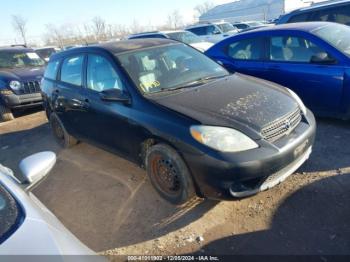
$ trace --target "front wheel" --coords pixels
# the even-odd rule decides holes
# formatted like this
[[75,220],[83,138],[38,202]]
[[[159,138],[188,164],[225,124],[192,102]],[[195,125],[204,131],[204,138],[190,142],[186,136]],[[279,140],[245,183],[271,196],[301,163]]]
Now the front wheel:
[[172,148],[164,144],[158,144],[153,146],[147,151],[146,160],[147,173],[156,191],[165,199],[173,204],[179,205],[185,203],[196,195],[191,175],[185,163],[176,151]]
[[10,121],[14,119],[14,117],[10,109],[6,106],[0,103],[0,117],[2,121]]

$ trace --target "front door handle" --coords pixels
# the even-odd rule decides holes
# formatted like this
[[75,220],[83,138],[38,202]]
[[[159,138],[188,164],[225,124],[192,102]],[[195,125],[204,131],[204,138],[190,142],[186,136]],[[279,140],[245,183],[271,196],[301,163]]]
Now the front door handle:
[[88,109],[90,107],[90,103],[89,99],[81,99],[83,100],[77,99],[72,99],[72,107],[76,109]]

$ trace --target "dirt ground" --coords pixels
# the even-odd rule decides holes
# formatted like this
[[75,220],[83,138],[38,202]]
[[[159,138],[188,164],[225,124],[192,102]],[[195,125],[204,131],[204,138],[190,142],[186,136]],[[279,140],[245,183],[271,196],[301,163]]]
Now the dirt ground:
[[350,123],[334,120],[318,119],[318,132],[313,154],[307,163],[295,174],[282,184],[271,190],[247,199],[228,202],[222,202],[198,199],[182,207],[175,207],[162,200],[153,189],[144,171],[133,164],[112,154],[87,144],[82,143],[68,150],[63,150],[57,146],[53,139],[44,113],[39,110],[18,116],[14,121],[0,124],[0,162],[16,171],[19,161],[26,156],[40,151],[51,150],[57,153],[58,161],[49,177],[34,190],[35,195],[83,242],[92,249],[104,255],[122,254],[163,255],[185,254],[196,252],[203,254],[277,254],[281,255],[296,254],[331,255],[350,254]]

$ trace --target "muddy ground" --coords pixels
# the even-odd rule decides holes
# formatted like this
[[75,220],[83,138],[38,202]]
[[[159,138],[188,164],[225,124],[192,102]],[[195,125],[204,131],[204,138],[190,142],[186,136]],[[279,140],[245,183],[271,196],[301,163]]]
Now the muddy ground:
[[350,254],[350,123],[334,120],[318,119],[318,132],[313,154],[307,163],[302,166],[298,172],[276,188],[247,199],[228,202],[222,202],[198,199],[182,207],[175,207],[162,200],[153,189],[144,170],[117,156],[85,143],[80,144],[68,150],[60,149],[52,138],[44,112],[37,110],[25,114],[21,113],[14,121],[0,124],[0,162],[16,171],[19,161],[30,154],[45,150],[55,151],[58,156],[58,161],[49,177],[34,190],[35,195],[83,242],[93,250],[105,255],[122,254],[164,255],[185,254],[195,252],[203,254],[315,254],[319,255]]

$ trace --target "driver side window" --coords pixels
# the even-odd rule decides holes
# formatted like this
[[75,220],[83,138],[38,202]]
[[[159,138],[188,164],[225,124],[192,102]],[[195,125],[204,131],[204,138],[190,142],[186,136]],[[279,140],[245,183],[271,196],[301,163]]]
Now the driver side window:
[[95,55],[88,55],[87,76],[87,88],[95,91],[100,92],[111,89],[118,89],[122,90],[123,86],[122,82],[118,74],[108,60],[101,56]]

